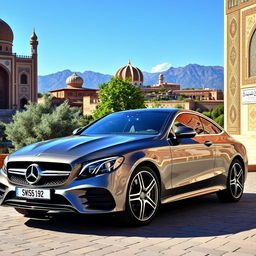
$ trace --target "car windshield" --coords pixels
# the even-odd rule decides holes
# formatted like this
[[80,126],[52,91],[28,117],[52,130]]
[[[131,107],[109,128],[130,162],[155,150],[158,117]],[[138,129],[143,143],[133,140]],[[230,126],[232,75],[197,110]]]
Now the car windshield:
[[108,134],[159,134],[169,114],[168,112],[162,112],[144,111],[146,112],[138,111],[133,111],[131,112],[122,112],[111,114],[101,119],[95,123],[90,126],[81,133],[81,135]]

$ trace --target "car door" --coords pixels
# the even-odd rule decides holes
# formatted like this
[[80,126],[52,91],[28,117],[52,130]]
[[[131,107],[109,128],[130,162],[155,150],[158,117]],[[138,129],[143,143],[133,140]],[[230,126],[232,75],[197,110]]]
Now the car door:
[[196,136],[192,138],[183,138],[178,140],[174,138],[170,140],[171,145],[172,171],[171,177],[172,181],[172,193],[177,194],[189,192],[197,190],[206,187],[210,186],[210,177],[214,171],[214,167],[215,149],[213,144],[209,141],[208,136],[204,133],[204,129],[200,117],[196,114],[181,112],[176,117],[171,128],[171,132],[174,133],[177,126],[181,125],[193,128],[196,133]]

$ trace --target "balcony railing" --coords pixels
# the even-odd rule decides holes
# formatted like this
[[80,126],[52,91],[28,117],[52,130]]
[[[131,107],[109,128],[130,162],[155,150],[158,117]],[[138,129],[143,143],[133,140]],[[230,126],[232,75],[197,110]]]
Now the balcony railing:
[[15,56],[17,58],[23,58],[27,59],[32,58],[31,56],[27,55],[17,55],[16,53],[2,52],[0,50],[0,55],[13,56]]

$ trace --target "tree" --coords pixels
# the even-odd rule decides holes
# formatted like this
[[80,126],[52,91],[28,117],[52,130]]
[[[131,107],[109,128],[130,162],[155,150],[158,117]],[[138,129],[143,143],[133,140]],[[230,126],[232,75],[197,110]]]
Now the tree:
[[224,105],[220,105],[212,109],[211,113],[211,117],[214,119],[218,117],[223,114],[224,114]]
[[41,141],[70,135],[74,129],[81,126],[82,119],[80,111],[78,108],[73,108],[68,105],[68,102],[64,102],[64,103],[57,107],[53,107],[51,97],[47,96],[44,96],[44,101],[41,103],[31,103],[26,106],[26,111],[21,112],[17,111],[13,118],[13,122],[6,124],[6,128],[5,132],[8,138],[13,144],[16,150],[24,146],[37,142]]
[[221,114],[221,115],[214,119],[214,121],[220,125],[220,126],[224,128],[224,114]]
[[99,94],[99,104],[97,109],[93,113],[93,118],[96,119],[108,114],[119,111],[128,110],[132,109],[145,108],[144,100],[144,96],[140,89],[140,88],[133,86],[129,80],[123,80],[119,78],[113,77],[109,82],[101,84],[99,87],[100,91]]
[[179,109],[183,109],[184,107],[185,106],[181,104],[177,104],[173,107]]
[[212,119],[221,126],[224,127],[224,105],[220,105],[214,108],[209,112],[204,112],[201,114],[203,114],[211,118]]

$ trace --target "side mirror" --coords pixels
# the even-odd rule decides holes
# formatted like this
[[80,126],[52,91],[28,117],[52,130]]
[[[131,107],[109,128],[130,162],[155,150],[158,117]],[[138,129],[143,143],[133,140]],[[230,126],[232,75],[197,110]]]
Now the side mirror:
[[178,126],[175,131],[175,134],[176,138],[192,138],[196,136],[196,133],[193,128],[185,126]]
[[76,128],[72,133],[73,135],[77,135],[82,129],[83,128]]

